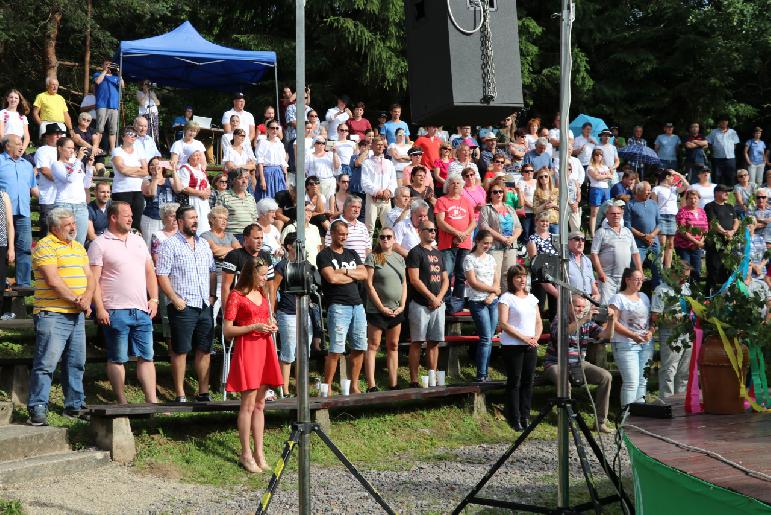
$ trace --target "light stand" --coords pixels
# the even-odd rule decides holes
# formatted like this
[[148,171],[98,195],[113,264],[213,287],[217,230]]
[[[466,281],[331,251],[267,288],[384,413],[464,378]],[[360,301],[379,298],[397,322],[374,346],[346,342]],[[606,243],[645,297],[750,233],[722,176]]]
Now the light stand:
[[[602,506],[620,501],[626,505],[627,513],[633,513],[632,504],[624,492],[619,479],[606,459],[583,418],[575,408],[575,402],[570,396],[567,322],[569,314],[569,300],[571,292],[567,270],[568,256],[568,215],[569,211],[567,187],[568,175],[568,127],[570,100],[570,84],[572,72],[571,33],[574,16],[574,6],[570,0],[562,0],[561,21],[560,147],[559,186],[560,223],[559,246],[560,257],[556,277],[546,274],[545,278],[559,286],[557,337],[558,368],[557,397],[550,400],[533,421],[453,511],[457,515],[469,504],[473,504],[540,513],[574,513],[592,509],[597,513],[602,512]],[[558,413],[558,473],[557,508],[479,497],[478,493],[533,431],[556,406]],[[573,438],[591,501],[570,507],[569,496],[569,437]],[[581,434],[583,435],[599,462],[603,470],[615,487],[616,494],[600,498],[595,487]]]
[[[297,422],[292,425],[292,430],[285,444],[281,457],[274,468],[272,477],[256,511],[257,515],[267,513],[270,502],[295,447],[299,447],[298,466],[298,514],[307,515],[311,513],[310,456],[310,435],[315,433],[383,509],[387,514],[396,514],[386,502],[331,440],[310,417],[308,380],[309,366],[309,353],[307,323],[310,317],[310,294],[317,294],[316,286],[321,282],[316,269],[307,261],[305,249],[305,221],[304,196],[299,193],[305,182],[305,149],[303,144],[297,144],[297,154],[295,176],[296,200],[296,260],[287,264],[286,275],[287,291],[294,294],[296,298],[297,386]],[[297,94],[296,107],[297,137],[304,137],[300,127],[304,127],[305,105],[305,0],[296,0],[296,88]]]

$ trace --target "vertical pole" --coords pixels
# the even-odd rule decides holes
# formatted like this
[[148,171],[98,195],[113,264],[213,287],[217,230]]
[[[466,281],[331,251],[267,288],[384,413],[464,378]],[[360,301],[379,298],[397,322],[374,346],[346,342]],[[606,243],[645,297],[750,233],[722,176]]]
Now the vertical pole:
[[[560,111],[559,186],[560,218],[560,270],[558,276],[563,282],[568,282],[567,267],[568,251],[567,247],[569,227],[568,220],[569,209],[567,196],[568,162],[570,155],[568,151],[568,126],[570,113],[572,64],[571,45],[571,29],[573,18],[573,5],[571,0],[562,0],[561,21],[561,53]],[[558,398],[565,399],[570,396],[568,380],[568,355],[567,326],[570,292],[560,285],[558,308],[558,364],[560,373],[558,378],[557,391]],[[559,405],[558,410],[558,508],[563,509],[569,507],[569,431],[567,410]]]
[[283,125],[284,121],[280,118],[280,92],[278,80],[277,67],[277,59],[274,65],[274,77],[276,96],[276,109],[275,113],[276,119],[279,123],[279,124]]
[[[308,400],[308,346],[307,321],[309,317],[309,295],[297,295],[296,322],[297,326],[298,374],[297,388],[298,402],[298,424],[310,424],[310,414]],[[302,115],[305,111],[305,0],[296,0],[296,90],[297,126],[304,127]],[[311,510],[310,463],[310,434],[302,430],[299,441],[298,470],[299,511],[300,515],[309,515]],[[304,187],[305,175],[304,162],[305,154],[304,139],[297,146],[297,164],[295,177],[296,199],[296,219],[298,250],[302,250],[302,256],[299,252],[297,258],[299,262],[305,261],[305,230]],[[277,73],[276,73],[276,86],[278,90]],[[304,135],[304,131],[296,134]]]
[[[122,50],[119,46],[119,69],[118,71],[119,79],[119,126],[121,130],[124,126],[123,121],[123,101],[122,97],[123,91],[123,79],[122,75],[123,71],[123,55]],[[117,140],[116,143],[117,146]]]

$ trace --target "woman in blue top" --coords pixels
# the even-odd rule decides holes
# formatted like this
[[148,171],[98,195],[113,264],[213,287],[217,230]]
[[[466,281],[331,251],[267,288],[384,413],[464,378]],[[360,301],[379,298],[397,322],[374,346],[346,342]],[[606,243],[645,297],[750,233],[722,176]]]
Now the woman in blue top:
[[517,241],[523,230],[514,208],[509,204],[504,202],[506,191],[503,181],[499,179],[489,183],[487,191],[487,203],[480,211],[478,225],[479,230],[486,230],[490,232],[493,238],[493,245],[490,252],[495,260],[497,268],[500,273],[500,291],[506,291],[506,277],[508,269],[517,263]]
[[764,174],[765,166],[769,164],[768,157],[768,149],[765,143],[761,138],[762,134],[762,128],[755,127],[753,133],[753,138],[746,141],[744,149],[744,155],[748,169],[750,182],[754,182],[759,186],[763,185],[765,179]]

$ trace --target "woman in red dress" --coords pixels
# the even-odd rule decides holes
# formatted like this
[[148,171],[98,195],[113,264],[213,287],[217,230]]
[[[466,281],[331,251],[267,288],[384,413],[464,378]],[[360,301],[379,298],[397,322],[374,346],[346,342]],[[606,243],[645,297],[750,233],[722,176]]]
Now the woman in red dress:
[[[257,473],[271,468],[266,462],[263,449],[265,393],[270,386],[282,386],[283,382],[275,346],[271,334],[278,329],[270,313],[268,298],[264,295],[268,265],[261,259],[250,260],[242,271],[235,287],[228,298],[224,316],[224,334],[226,338],[237,338],[226,386],[227,392],[241,392],[241,401],[237,424],[242,449],[239,463],[250,473]],[[254,440],[254,452],[250,448],[250,435]]]

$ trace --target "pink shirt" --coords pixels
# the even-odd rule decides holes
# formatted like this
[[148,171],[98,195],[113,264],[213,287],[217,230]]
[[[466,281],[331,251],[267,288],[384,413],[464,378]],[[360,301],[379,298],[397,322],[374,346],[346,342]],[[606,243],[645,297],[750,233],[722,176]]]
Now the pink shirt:
[[147,261],[151,259],[148,249],[142,237],[129,232],[125,241],[121,240],[107,230],[90,244],[88,251],[89,263],[93,266],[101,266],[102,270],[99,285],[102,291],[103,302],[106,309],[137,309],[147,312],[148,302],[145,269]]
[[[703,231],[702,235],[691,234],[696,239],[701,241],[708,230],[708,223],[707,216],[704,210],[698,207],[695,214],[689,209],[685,208],[681,208],[676,215],[676,222],[678,227],[692,228],[697,228]],[[674,241],[675,248],[688,249],[695,249],[697,246],[678,232],[675,234]]]
[[467,198],[474,208],[474,219],[478,220],[479,213],[481,209],[485,204],[486,198],[486,193],[483,187],[479,185],[475,185],[470,188],[464,187],[463,191],[463,195]]

